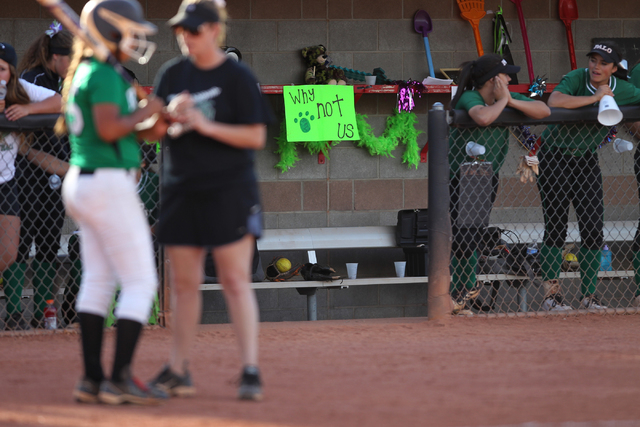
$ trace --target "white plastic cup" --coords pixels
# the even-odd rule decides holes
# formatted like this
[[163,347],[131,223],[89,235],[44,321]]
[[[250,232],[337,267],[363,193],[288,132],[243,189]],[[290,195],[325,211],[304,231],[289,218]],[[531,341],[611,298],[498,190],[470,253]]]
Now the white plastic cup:
[[346,263],[347,270],[347,274],[349,279],[356,279],[357,275],[357,271],[358,263]]
[[629,141],[620,138],[616,138],[614,141],[613,146],[614,150],[618,153],[622,153],[633,150],[633,143]]
[[468,156],[475,157],[480,156],[485,154],[486,150],[485,146],[475,143],[477,142],[469,141],[466,146],[466,152]]
[[626,59],[624,59],[620,61],[620,65],[626,70],[628,70],[628,63]]
[[599,123],[605,126],[613,126],[618,124],[622,120],[623,116],[619,109],[617,104],[612,96],[604,95],[601,99],[599,103],[599,111],[597,119]]
[[367,85],[375,85],[376,83],[377,76],[373,75],[374,76],[365,76],[365,81]]
[[397,261],[399,262],[394,262],[396,274],[397,277],[405,277],[406,261]]

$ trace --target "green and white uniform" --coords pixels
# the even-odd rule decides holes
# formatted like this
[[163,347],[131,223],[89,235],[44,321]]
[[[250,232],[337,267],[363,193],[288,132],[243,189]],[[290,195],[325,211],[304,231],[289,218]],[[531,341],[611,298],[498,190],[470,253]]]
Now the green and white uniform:
[[114,104],[118,106],[121,115],[129,115],[137,109],[137,99],[135,89],[118,74],[110,65],[91,59],[80,64],[75,73],[65,116],[70,136],[72,152],[70,163],[83,169],[92,170],[99,168],[122,168],[127,169],[138,168],[140,164],[139,144],[133,132],[114,143],[108,143],[102,140],[98,135],[93,116],[92,109],[94,105],[103,104]]
[[[635,293],[636,296],[640,294],[640,219],[636,232],[632,248],[634,256],[633,261],[633,265],[635,272],[635,282],[638,287]],[[638,185],[638,193],[640,199],[640,145],[639,143],[634,154],[634,169],[636,178]],[[629,78],[630,83],[636,87],[640,88],[640,64],[638,64],[630,71]]]
[[[486,127],[478,127],[461,129],[451,128],[449,143],[450,183],[452,231],[453,235],[452,246],[453,256],[452,260],[453,272],[451,291],[460,291],[464,288],[470,289],[476,285],[476,275],[478,255],[476,250],[482,239],[483,230],[476,228],[457,227],[455,223],[457,216],[457,206],[459,198],[459,177],[460,167],[463,163],[475,160],[466,154],[466,146],[468,142],[472,141],[484,146],[486,150],[486,154],[480,157],[482,161],[491,162],[494,174],[493,179],[492,204],[495,200],[498,187],[500,169],[504,163],[509,148],[509,128],[492,126]],[[467,111],[476,106],[484,106],[485,102],[478,90],[469,90],[462,94],[455,108],[461,110]],[[510,93],[513,99],[524,101],[532,101],[531,98],[518,93]]]
[[115,313],[118,318],[146,324],[154,298],[157,286],[157,276],[149,227],[136,188],[136,171],[140,164],[140,151],[135,134],[131,133],[114,142],[108,142],[101,139],[96,128],[92,110],[98,105],[116,105],[122,117],[133,113],[137,107],[135,91],[111,66],[90,59],[81,63],[75,73],[65,114],[71,142],[71,168],[64,181],[63,196],[67,210],[80,227],[80,249],[83,268],[82,280],[77,302],[77,312],[106,317],[118,281],[121,289],[118,306]]
[[[540,174],[538,178],[538,186],[541,196],[545,225],[544,243],[541,249],[541,264],[543,277],[545,281],[559,278],[562,260],[561,252],[566,240],[568,223],[569,207],[573,204],[578,220],[581,238],[581,246],[579,256],[582,284],[581,289],[583,296],[592,295],[596,292],[597,274],[600,267],[600,252],[604,244],[603,227],[604,206],[603,201],[602,176],[596,151],[603,142],[610,128],[597,124],[579,126],[551,125],[542,133],[542,146],[539,153],[540,163]],[[591,84],[588,69],[576,69],[565,75],[554,91],[573,96],[591,96],[598,90]],[[640,104],[640,90],[628,82],[611,76],[609,80],[609,86],[612,90],[618,105]]]

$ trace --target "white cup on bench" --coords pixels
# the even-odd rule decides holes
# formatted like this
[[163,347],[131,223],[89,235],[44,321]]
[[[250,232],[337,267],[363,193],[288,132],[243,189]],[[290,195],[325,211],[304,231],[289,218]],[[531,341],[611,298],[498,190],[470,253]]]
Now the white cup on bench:
[[406,261],[396,261],[398,262],[394,262],[396,274],[397,277],[405,277],[406,263]]
[[347,270],[347,274],[349,279],[356,279],[357,275],[357,271],[358,263],[346,263]]

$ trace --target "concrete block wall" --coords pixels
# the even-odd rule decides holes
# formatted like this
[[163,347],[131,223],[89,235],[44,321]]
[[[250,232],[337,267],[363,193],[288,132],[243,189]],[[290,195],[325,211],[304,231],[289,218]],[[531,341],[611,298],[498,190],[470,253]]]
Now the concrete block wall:
[[[399,317],[427,317],[427,284],[412,284],[410,285],[394,285],[362,286],[344,289],[318,290],[317,294],[318,320],[330,320]],[[261,321],[302,321],[307,320],[306,296],[299,295],[295,289],[257,290],[257,297],[260,308],[260,315]],[[224,301],[220,291],[209,291],[203,293],[203,310],[202,323],[227,323],[229,320]]]
[[[327,47],[335,65],[370,72],[376,67],[382,67],[389,78],[396,80],[423,79],[428,71],[422,38],[413,28],[413,15],[417,9],[425,9],[434,21],[430,41],[435,68],[454,68],[477,57],[471,26],[461,18],[456,0],[228,0],[229,22],[227,44],[237,47],[262,84],[301,84],[305,68],[299,51],[305,46],[323,44]],[[257,154],[257,169],[261,186],[266,228],[282,228],[371,225],[395,225],[398,209],[427,207],[427,166],[421,163],[417,169],[409,169],[401,163],[402,145],[389,157],[372,157],[364,150],[346,141],[333,147],[325,164],[318,164],[318,158],[299,149],[300,161],[289,172],[281,173],[273,167],[277,162],[275,138],[279,132],[279,123],[270,126],[267,148]],[[564,26],[558,15],[558,0],[528,0],[522,3],[531,48],[535,75],[548,76],[548,82],[558,82],[570,67]],[[640,37],[640,10],[635,2],[624,0],[577,0],[580,18],[572,23],[578,65],[584,66],[592,37]],[[21,56],[35,37],[48,27],[51,17],[33,0],[21,2],[4,1],[0,13],[0,41],[12,42]],[[148,66],[130,65],[143,85],[151,85],[160,64],[179,54],[174,37],[164,24],[177,10],[180,0],[141,0],[147,18],[158,26],[160,32],[154,38],[159,48]],[[520,185],[514,177],[516,154],[510,154],[501,177],[501,191],[492,220],[498,222],[515,216],[525,221],[541,220],[538,192],[532,184],[530,191],[506,191]],[[619,194],[620,182],[627,182],[633,175],[633,158],[629,154],[606,163],[604,169],[606,188],[617,190],[611,198],[614,208],[607,210],[608,220],[635,215],[638,206],[632,182],[628,182],[630,190]],[[396,95],[364,95],[356,105],[356,111],[366,115],[377,135],[382,132],[396,102]],[[484,5],[489,9],[502,5],[513,40],[511,49],[515,62],[523,67],[518,77],[522,84],[529,81],[521,33],[515,5],[509,0]],[[428,139],[427,112],[436,101],[448,104],[448,95],[428,94],[416,100],[417,128],[423,132],[417,141],[422,148]],[[479,24],[485,53],[492,50],[492,15],[488,14]],[[333,291],[328,291],[326,318],[333,318],[331,313],[361,313],[366,311],[331,305]],[[280,121],[283,113],[282,98],[277,95],[267,95]],[[68,0],[69,4],[79,13],[86,0]]]

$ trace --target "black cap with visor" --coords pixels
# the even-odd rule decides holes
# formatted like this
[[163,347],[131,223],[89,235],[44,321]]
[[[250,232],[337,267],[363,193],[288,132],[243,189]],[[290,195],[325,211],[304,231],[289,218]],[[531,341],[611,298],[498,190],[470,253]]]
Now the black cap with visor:
[[621,59],[615,49],[608,45],[603,43],[598,43],[600,44],[595,44],[591,50],[586,56],[590,56],[593,54],[597,54],[601,56],[603,60],[607,62],[612,63],[618,67]]
[[474,75],[480,75],[481,77],[476,78],[474,82],[477,87],[481,86],[486,82],[499,74],[515,74],[520,71],[521,67],[514,65],[508,64],[506,60],[496,55],[486,55],[476,60],[474,66]]
[[6,43],[0,43],[0,58],[12,66],[17,67],[17,56],[14,48],[10,45]]
[[187,4],[183,3],[180,7],[177,14],[166,23],[173,28],[180,27],[193,32],[197,32],[202,24],[219,22],[219,15],[214,3],[210,1],[199,1],[201,2]]

